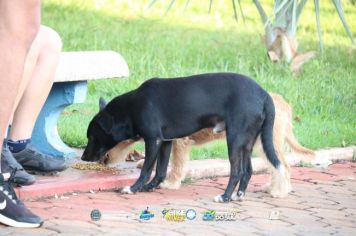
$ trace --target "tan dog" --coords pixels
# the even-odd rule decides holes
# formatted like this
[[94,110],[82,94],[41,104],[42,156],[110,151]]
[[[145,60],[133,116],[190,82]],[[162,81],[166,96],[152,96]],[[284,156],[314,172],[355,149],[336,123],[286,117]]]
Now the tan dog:
[[[280,174],[269,164],[269,170],[272,171],[271,176],[271,183],[267,185],[265,190],[274,197],[286,197],[291,190],[290,177],[290,167],[284,155],[284,144],[287,143],[293,151],[301,155],[302,158],[306,161],[312,161],[315,157],[315,153],[311,150],[301,146],[295,137],[293,132],[292,119],[292,110],[289,104],[279,94],[270,93],[275,105],[276,113],[275,121],[273,131],[274,146],[278,157],[285,167],[285,172],[284,179],[281,179]],[[181,182],[185,177],[186,169],[186,163],[188,162],[192,145],[201,145],[216,140],[225,138],[225,132],[215,133],[211,127],[207,129],[203,129],[187,137],[174,140],[173,142],[172,151],[171,170],[167,178],[159,187],[173,189],[179,189]],[[104,162],[108,165],[115,163],[124,161],[130,149],[130,146],[136,142],[132,140],[128,140],[118,144],[108,152]],[[260,136],[255,143],[254,150],[264,159],[267,164],[268,162],[263,151]],[[137,165],[140,169],[142,166],[144,160],[140,160]]]

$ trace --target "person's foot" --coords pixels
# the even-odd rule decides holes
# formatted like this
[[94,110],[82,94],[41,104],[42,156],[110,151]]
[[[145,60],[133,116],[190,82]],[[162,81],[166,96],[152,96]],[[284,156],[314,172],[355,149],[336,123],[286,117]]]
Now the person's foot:
[[1,154],[1,173],[10,173],[14,171],[15,169],[17,170],[13,178],[13,182],[19,185],[30,185],[34,183],[35,181],[35,177],[26,172],[23,167],[19,164],[13,156],[13,155],[6,145],[3,145],[2,151]]
[[58,158],[47,155],[40,152],[34,147],[30,144],[28,144],[25,149],[19,152],[15,153],[13,153],[13,155],[18,162],[24,167],[24,169],[31,173],[38,174],[51,174],[65,170],[67,167],[64,158]]
[[16,169],[6,182],[3,174],[0,174],[0,223],[10,226],[16,227],[29,228],[40,227],[43,222],[41,218],[35,215],[28,209],[25,206],[17,197],[14,191],[12,184],[13,178],[16,173]]

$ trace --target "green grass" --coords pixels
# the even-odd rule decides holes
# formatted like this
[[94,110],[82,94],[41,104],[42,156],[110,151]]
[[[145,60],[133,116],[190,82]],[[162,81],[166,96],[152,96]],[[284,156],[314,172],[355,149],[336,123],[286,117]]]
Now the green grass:
[[[86,145],[86,129],[90,120],[98,110],[98,100],[100,96],[110,99],[135,88],[147,79],[154,77],[172,77],[217,71],[231,71],[245,74],[253,78],[269,91],[282,94],[293,107],[295,116],[300,117],[301,123],[294,122],[296,136],[302,144],[313,149],[327,147],[356,144],[356,50],[351,51],[351,44],[333,8],[331,1],[324,1],[321,5],[321,14],[324,44],[324,53],[320,54],[312,2],[308,2],[307,9],[303,12],[298,30],[298,38],[301,51],[317,50],[318,57],[305,65],[301,74],[297,77],[291,74],[287,64],[273,64],[266,58],[266,50],[260,39],[263,34],[263,27],[254,5],[250,3],[242,3],[247,16],[245,24],[234,22],[231,1],[214,5],[211,14],[207,14],[209,1],[192,1],[187,10],[183,13],[184,1],[178,1],[166,16],[164,14],[169,2],[160,0],[150,9],[145,9],[150,0],[123,1],[105,0],[100,1],[78,0],[44,0],[43,15],[43,23],[57,30],[62,37],[65,51],[84,50],[114,50],[120,52],[128,63],[131,76],[127,79],[113,79],[89,83],[89,94],[85,103],[69,107],[61,117],[58,127],[61,136],[65,142],[71,146],[82,147]],[[193,158],[209,158],[226,156],[225,142],[216,142],[193,150]],[[352,32],[356,36],[356,8],[344,1],[347,20]],[[262,1],[266,4],[271,1]]]

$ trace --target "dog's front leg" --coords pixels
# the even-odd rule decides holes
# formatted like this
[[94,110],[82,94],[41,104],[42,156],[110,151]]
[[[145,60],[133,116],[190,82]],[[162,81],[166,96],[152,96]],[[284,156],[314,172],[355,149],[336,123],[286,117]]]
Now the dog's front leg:
[[155,163],[157,158],[158,152],[162,146],[162,142],[159,138],[155,140],[145,140],[145,152],[146,154],[144,163],[139,177],[135,184],[131,186],[127,186],[120,191],[123,193],[131,194],[141,190],[150,177]]
[[145,191],[151,191],[159,185],[166,177],[168,164],[172,146],[172,141],[166,141],[164,142],[163,142],[159,151],[157,159],[157,164],[155,177],[153,178],[151,182],[145,185],[142,190]]

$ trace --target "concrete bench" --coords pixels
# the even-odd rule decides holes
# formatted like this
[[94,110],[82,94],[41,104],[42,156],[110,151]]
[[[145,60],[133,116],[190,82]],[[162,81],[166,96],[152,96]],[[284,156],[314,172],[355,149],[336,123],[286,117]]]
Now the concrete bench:
[[89,51],[85,52],[62,52],[54,83],[44,106],[41,111],[34,128],[32,139],[32,144],[39,150],[47,154],[59,157],[76,157],[76,151],[64,144],[59,135],[57,129],[58,118],[65,107],[77,103],[81,103],[85,101],[87,92],[87,84],[89,80],[97,80],[111,78],[120,78],[129,76],[129,71],[127,63],[120,54],[112,51]]

